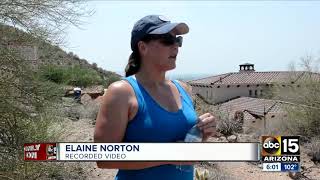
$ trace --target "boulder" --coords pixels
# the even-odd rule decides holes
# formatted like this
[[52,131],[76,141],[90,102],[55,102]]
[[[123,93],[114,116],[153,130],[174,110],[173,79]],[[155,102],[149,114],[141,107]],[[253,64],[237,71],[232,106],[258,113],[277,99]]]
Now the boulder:
[[220,141],[218,142],[228,142],[227,138],[225,136],[221,136],[218,140]]
[[94,98],[94,102],[100,105],[102,102],[103,96],[100,96],[95,99]]
[[260,139],[255,139],[252,135],[244,134],[237,134],[237,141],[242,142],[247,142],[260,141]]
[[92,100],[91,96],[88,94],[83,94],[81,97],[81,103],[85,105],[89,104]]
[[232,143],[237,141],[237,136],[233,135],[229,136],[228,135],[227,139],[229,142],[233,142]]
[[86,94],[90,95],[92,99],[94,99],[104,94],[104,87],[100,85],[98,86],[94,86],[83,89],[82,94]]
[[219,138],[217,137],[209,137],[207,141],[210,142],[219,142]]
[[65,93],[64,97],[65,95],[65,97],[69,97],[74,95],[73,88],[75,87],[69,86],[64,86],[63,89]]

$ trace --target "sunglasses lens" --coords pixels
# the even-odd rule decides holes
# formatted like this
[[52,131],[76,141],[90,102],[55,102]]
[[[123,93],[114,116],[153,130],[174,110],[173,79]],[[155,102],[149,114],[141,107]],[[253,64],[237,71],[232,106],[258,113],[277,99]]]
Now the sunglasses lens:
[[169,45],[173,45],[175,42],[175,41],[173,36],[165,36],[161,38],[160,41],[162,44],[169,46]]
[[155,40],[159,40],[163,45],[168,46],[174,45],[176,42],[180,48],[182,46],[182,42],[183,40],[182,36],[180,36],[176,37],[170,34],[162,34],[160,35],[150,35],[145,37],[144,40],[144,41]]
[[182,45],[182,38],[181,36],[175,37],[171,35],[168,36],[164,37],[161,39],[161,42],[165,45],[169,45],[167,46],[172,45],[174,45],[176,42],[180,48]]
[[176,42],[177,42],[179,47],[183,47],[182,46],[183,39],[182,36],[178,36],[177,38],[176,36]]

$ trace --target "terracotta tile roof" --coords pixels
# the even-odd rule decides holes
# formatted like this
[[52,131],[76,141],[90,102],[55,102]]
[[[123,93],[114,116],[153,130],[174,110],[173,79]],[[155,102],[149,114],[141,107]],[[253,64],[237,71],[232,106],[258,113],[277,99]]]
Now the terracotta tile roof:
[[308,72],[304,72],[299,78],[297,81],[298,82],[303,82],[309,79],[310,81],[310,79],[320,82],[320,74],[318,73]]
[[289,83],[303,81],[310,77],[314,78],[320,81],[320,74],[318,73],[310,73],[303,71],[272,71],[268,72],[233,72],[209,77],[190,81],[187,82],[190,84],[207,84],[211,85],[228,84],[261,84],[282,83]]
[[216,106],[220,111],[226,115],[230,115],[233,116],[236,111],[244,111],[254,115],[261,116],[263,116],[265,112],[266,113],[280,113],[284,112],[282,108],[284,107],[285,102],[275,100],[246,97],[241,97],[234,99]]
[[230,73],[226,73],[226,74],[217,75],[204,78],[198,79],[196,80],[188,81],[188,83],[197,83],[206,84],[210,84],[221,80],[225,78],[225,77],[230,75]]
[[256,119],[253,115],[246,111],[244,113],[244,120],[252,120]]

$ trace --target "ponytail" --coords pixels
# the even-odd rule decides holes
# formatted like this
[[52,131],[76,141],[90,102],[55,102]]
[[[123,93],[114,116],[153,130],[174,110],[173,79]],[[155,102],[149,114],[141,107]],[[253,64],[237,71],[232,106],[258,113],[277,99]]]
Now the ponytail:
[[128,64],[126,65],[125,72],[125,76],[127,77],[135,74],[139,71],[141,63],[140,56],[138,51],[133,51],[129,57]]

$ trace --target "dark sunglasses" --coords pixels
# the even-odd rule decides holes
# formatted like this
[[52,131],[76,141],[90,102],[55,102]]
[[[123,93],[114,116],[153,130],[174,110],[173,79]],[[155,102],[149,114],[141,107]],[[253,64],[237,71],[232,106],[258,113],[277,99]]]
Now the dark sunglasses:
[[182,45],[183,40],[182,36],[180,36],[176,37],[170,34],[150,34],[143,39],[147,41],[150,40],[159,40],[162,44],[167,46],[174,45],[176,42],[180,48]]

